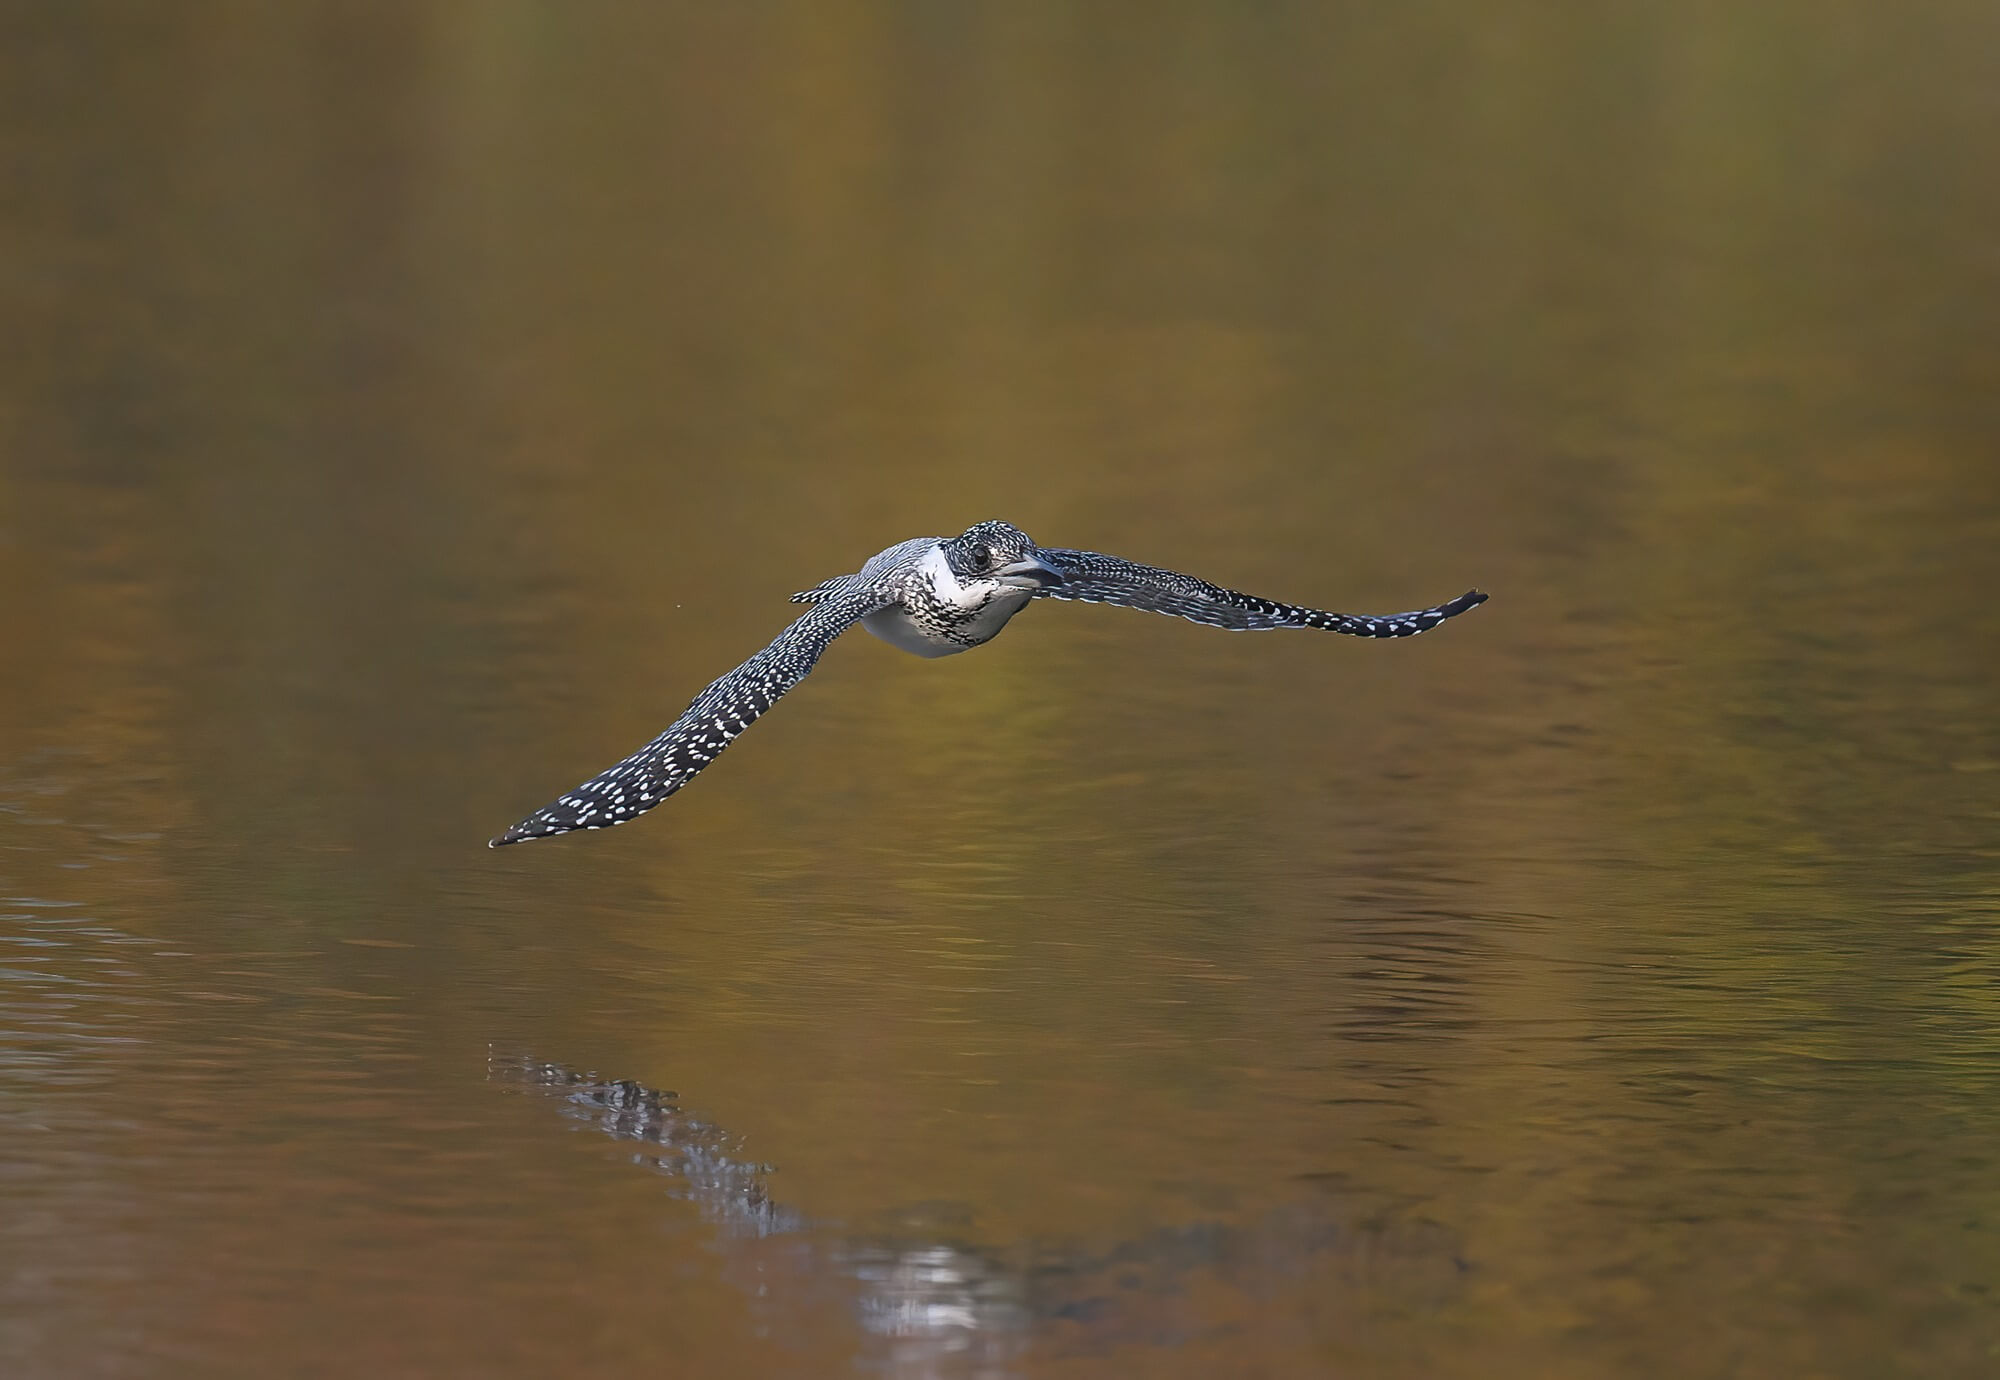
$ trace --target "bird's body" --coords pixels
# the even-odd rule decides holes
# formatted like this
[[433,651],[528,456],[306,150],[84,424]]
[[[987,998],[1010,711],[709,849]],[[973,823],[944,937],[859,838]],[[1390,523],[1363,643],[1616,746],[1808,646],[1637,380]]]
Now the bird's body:
[[1237,631],[1307,628],[1378,638],[1415,635],[1486,600],[1477,590],[1434,608],[1380,617],[1339,614],[1257,598],[1178,573],[1088,551],[1038,548],[1020,529],[992,520],[953,538],[919,538],[886,548],[851,575],[838,576],[791,597],[811,608],[760,652],[707,687],[674,724],[647,746],[533,814],[490,842],[495,847],[580,829],[596,829],[624,823],[681,788],[808,673],[832,640],[855,622],[898,649],[929,658],[958,654],[992,639],[1036,597],[1119,604]]
[[897,593],[895,601],[862,616],[861,624],[868,632],[897,648],[927,659],[962,653],[995,637],[1013,615],[1026,607],[1035,595],[1034,587],[964,581],[950,568],[941,539],[924,539],[917,554],[904,556],[880,585]]

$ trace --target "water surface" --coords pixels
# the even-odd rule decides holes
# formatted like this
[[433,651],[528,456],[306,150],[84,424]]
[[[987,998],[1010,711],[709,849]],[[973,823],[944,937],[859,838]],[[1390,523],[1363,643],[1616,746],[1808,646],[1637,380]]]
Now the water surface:
[[[1051,8],[0,5],[0,1035],[0,1359],[9,1375],[1771,1376],[1988,1376],[2000,1361],[2000,613],[2000,180],[2000,21],[1983,5],[1772,5],[1663,12],[1158,5],[1139,16]],[[1275,597],[1379,614],[1488,588],[1491,604],[1410,643],[1227,634],[1111,608],[1043,603],[974,655],[924,663],[857,635],[690,790],[628,828],[489,853],[486,837],[642,741],[795,612],[784,598],[900,539],[989,517]]]

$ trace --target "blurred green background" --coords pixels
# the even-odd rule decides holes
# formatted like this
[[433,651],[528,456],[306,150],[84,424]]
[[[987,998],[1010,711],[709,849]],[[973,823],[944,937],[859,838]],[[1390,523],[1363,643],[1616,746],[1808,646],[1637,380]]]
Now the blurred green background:
[[[1053,4],[0,3],[0,1282],[0,1366],[11,1375],[1425,1376],[1987,1376],[1999,1362],[2000,718],[2000,11],[1988,4]],[[923,663],[857,635],[690,790],[628,828],[489,854],[486,837],[640,743],[797,612],[784,598],[896,541],[990,518],[1280,599],[1380,614],[1487,588],[1491,604],[1412,643],[1236,636],[1109,608],[1041,603],[976,655]]]

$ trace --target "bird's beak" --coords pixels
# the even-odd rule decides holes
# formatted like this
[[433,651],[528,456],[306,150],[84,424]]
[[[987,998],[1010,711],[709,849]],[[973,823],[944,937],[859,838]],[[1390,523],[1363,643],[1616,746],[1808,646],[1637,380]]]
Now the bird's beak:
[[994,572],[995,577],[1002,583],[1021,588],[1040,589],[1057,586],[1063,583],[1063,578],[1057,571],[1037,559],[1030,558],[1004,565]]

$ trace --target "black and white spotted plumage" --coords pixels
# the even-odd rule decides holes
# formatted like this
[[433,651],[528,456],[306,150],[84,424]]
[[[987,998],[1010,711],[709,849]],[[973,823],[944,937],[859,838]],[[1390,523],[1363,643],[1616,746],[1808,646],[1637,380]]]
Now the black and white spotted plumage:
[[1362,637],[1389,638],[1416,635],[1485,601],[1488,596],[1475,590],[1439,606],[1392,615],[1350,615],[1272,601],[1211,584],[1196,577],[1088,551],[1046,548],[1041,555],[1061,574],[1063,583],[1038,591],[1036,597],[1112,604],[1184,618],[1200,624],[1236,631],[1315,629]]
[[1122,605],[1236,631],[1302,628],[1375,638],[1413,636],[1486,601],[1476,590],[1433,608],[1385,616],[1348,615],[1261,599],[1179,573],[1089,551],[1039,548],[1018,527],[989,520],[954,538],[920,538],[887,548],[853,574],[838,576],[791,597],[812,607],[760,652],[707,687],[666,731],[635,753],[550,803],[490,842],[496,847],[581,829],[600,829],[629,821],[686,785],[740,734],[808,674],[832,640],[857,622],[890,644],[927,658],[955,654],[990,640],[1031,600],[1041,597]]
[[644,747],[521,821],[490,842],[496,847],[581,829],[598,829],[624,823],[656,805],[688,783],[737,737],[809,673],[822,653],[838,635],[877,605],[874,596],[852,589],[821,600],[756,655],[709,685],[668,729]]

